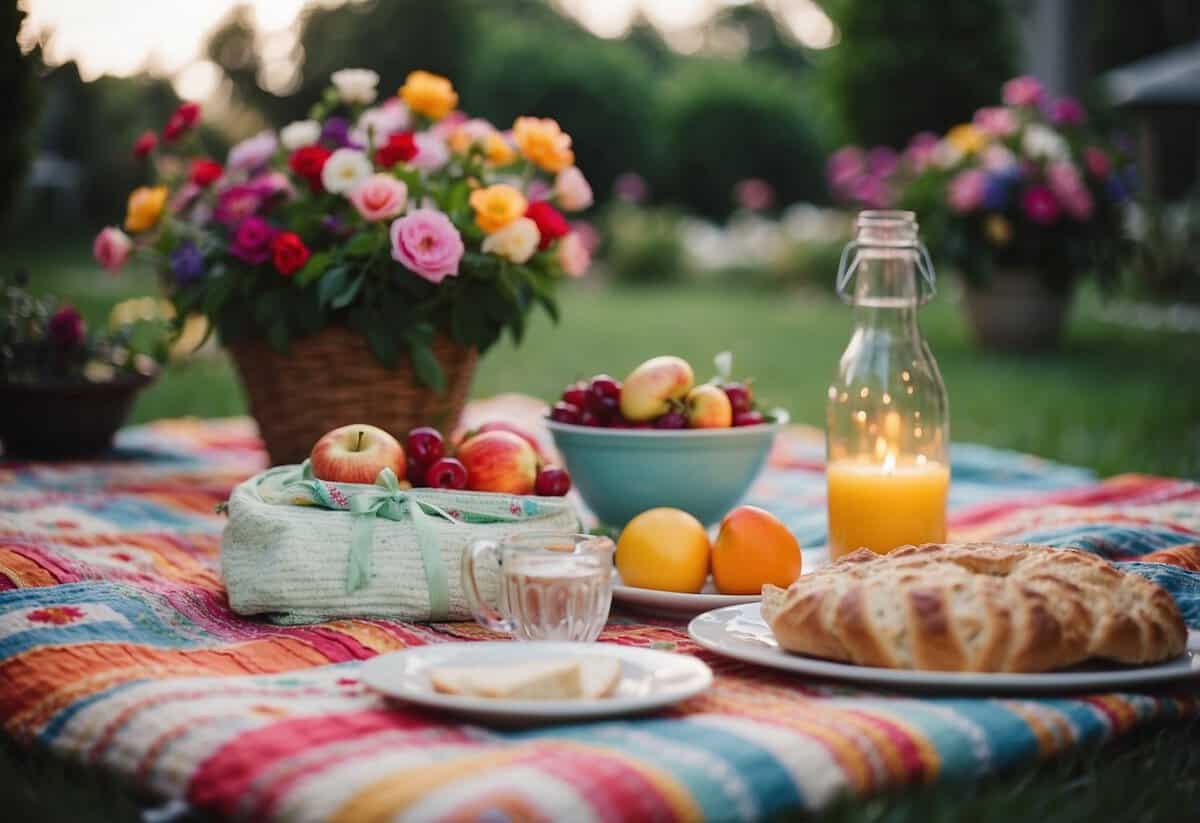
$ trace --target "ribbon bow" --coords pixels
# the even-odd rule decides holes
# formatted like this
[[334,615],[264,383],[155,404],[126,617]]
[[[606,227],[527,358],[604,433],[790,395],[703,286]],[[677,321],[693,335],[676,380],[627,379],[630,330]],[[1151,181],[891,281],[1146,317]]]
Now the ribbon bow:
[[398,478],[391,469],[385,468],[380,473],[376,482],[377,487],[355,493],[349,500],[349,511],[356,516],[348,561],[346,585],[348,594],[366,586],[370,578],[374,525],[377,517],[397,521],[408,518],[412,521],[422,559],[429,591],[431,620],[445,620],[449,610],[449,594],[446,569],[442,561],[434,524],[435,517],[457,525],[457,521],[447,512],[435,504],[420,499],[409,490],[400,489]]

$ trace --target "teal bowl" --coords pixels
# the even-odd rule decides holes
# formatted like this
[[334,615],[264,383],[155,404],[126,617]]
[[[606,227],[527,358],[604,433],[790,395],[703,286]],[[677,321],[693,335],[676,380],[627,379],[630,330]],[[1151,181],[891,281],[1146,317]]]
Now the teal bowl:
[[616,429],[589,427],[546,420],[547,425],[576,488],[589,507],[604,525],[620,527],[642,512],[657,507],[674,507],[688,512],[706,525],[717,522],[743,498],[767,461],[775,437],[786,423],[776,422],[736,428],[680,430]]

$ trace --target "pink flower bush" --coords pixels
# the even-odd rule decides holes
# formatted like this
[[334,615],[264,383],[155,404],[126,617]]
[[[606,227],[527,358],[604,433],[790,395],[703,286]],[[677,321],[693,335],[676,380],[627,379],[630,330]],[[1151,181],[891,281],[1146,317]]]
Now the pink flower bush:
[[947,199],[951,208],[958,213],[963,214],[976,210],[982,204],[987,181],[987,175],[979,169],[969,169],[961,172],[951,179],[947,188]]
[[1042,99],[1044,90],[1040,82],[1034,77],[1026,75],[1014,78],[1006,82],[1002,88],[1002,99],[1005,104],[1011,106],[1036,106]]
[[101,230],[96,237],[93,244],[93,255],[97,262],[109,272],[116,273],[124,266],[132,248],[132,240],[122,231],[116,227],[110,226]]
[[402,213],[407,203],[408,189],[405,183],[385,173],[375,173],[358,185],[349,195],[349,199],[363,219],[372,222],[394,218]]
[[981,131],[989,136],[1002,138],[1010,136],[1017,131],[1019,124],[1017,116],[1012,109],[1004,107],[984,107],[976,111],[973,120],[974,125]]
[[393,258],[415,274],[435,284],[439,283],[447,277],[457,275],[460,263],[465,251],[461,235],[444,213],[431,209],[421,208],[391,223],[390,233]]

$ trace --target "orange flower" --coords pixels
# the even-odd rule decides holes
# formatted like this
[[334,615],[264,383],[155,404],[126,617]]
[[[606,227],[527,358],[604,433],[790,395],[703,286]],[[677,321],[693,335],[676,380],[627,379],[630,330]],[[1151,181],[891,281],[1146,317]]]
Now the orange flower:
[[518,117],[514,124],[513,136],[517,146],[523,156],[535,165],[550,173],[556,173],[574,164],[574,154],[571,148],[572,141],[569,135],[563,132],[556,121],[550,118]]
[[516,152],[504,136],[498,132],[494,132],[488,135],[484,143],[484,151],[489,163],[498,166],[506,166],[514,162],[516,158]]
[[147,187],[143,186],[137,188],[129,195],[125,225],[126,231],[139,232],[148,230],[156,224],[164,208],[168,194],[168,190],[166,186]]
[[434,120],[440,120],[456,107],[459,98],[450,81],[445,77],[421,70],[410,72],[398,94],[411,110]]
[[503,228],[523,216],[527,207],[527,201],[520,191],[510,185],[496,184],[472,192],[468,201],[476,213],[476,223],[485,232],[490,234]]

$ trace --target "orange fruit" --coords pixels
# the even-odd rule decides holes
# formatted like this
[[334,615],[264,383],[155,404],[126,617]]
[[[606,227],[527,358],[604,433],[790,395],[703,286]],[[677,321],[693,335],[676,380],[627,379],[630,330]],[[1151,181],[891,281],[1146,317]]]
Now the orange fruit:
[[734,509],[725,516],[712,550],[712,572],[716,588],[723,594],[759,594],[764,585],[769,583],[785,588],[800,576],[802,565],[801,551],[797,539],[779,519],[761,508],[746,505]]
[[623,583],[629,586],[668,591],[698,593],[702,588],[709,572],[710,544],[705,528],[690,514],[674,508],[656,508],[641,513],[627,524],[618,539],[615,562]]

